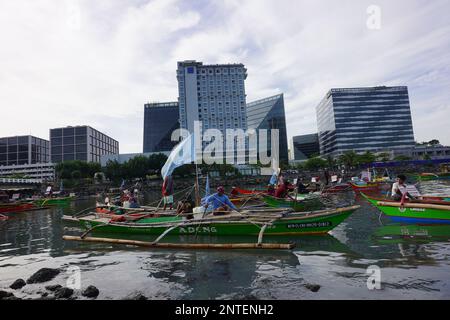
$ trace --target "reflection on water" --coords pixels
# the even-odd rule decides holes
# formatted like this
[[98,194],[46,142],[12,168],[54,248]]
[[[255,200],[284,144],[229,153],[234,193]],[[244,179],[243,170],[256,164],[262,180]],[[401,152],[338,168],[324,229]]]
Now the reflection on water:
[[[10,221],[0,222],[0,288],[6,288],[17,278],[26,278],[42,267],[66,268],[70,266],[77,266],[81,269],[83,287],[93,284],[101,290],[100,298],[120,299],[139,292],[153,299],[347,299],[359,298],[380,299],[411,299],[415,298],[436,299],[450,298],[450,226],[421,226],[393,224],[375,208],[352,193],[340,196],[343,201],[355,200],[362,207],[328,236],[282,237],[265,237],[266,242],[296,242],[296,248],[291,251],[266,251],[238,250],[234,251],[188,250],[167,250],[103,244],[65,242],[61,239],[63,234],[79,234],[81,230],[75,225],[62,223],[61,217],[93,205],[94,201],[81,201],[66,207],[12,215]],[[226,238],[189,236],[184,238],[169,237],[164,241],[213,242],[252,242],[257,240],[253,237]],[[367,278],[366,269],[372,265],[380,266],[382,274],[382,291],[369,291],[366,285]],[[422,193],[450,194],[450,183],[445,181],[431,181],[419,185]],[[23,295],[36,296],[39,285],[27,285],[23,290]],[[304,287],[307,282],[321,285],[319,292],[313,293]],[[64,284],[68,275],[63,272],[52,283]],[[134,237],[141,240],[151,240],[151,237]]]

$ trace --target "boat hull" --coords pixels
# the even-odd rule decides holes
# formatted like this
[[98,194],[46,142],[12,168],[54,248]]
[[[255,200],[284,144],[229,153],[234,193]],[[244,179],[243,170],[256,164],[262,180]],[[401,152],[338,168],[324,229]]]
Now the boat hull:
[[[299,235],[326,234],[337,226],[350,216],[359,206],[354,206],[350,208],[339,210],[335,210],[332,214],[328,214],[320,216],[314,215],[310,217],[304,216],[298,218],[294,217],[282,218],[267,226],[263,236]],[[258,235],[261,229],[261,226],[244,219],[239,221],[214,221],[210,222],[194,221],[190,221],[173,229],[168,233],[171,235],[190,235],[188,234],[203,235],[236,236]],[[154,235],[159,235],[178,222],[171,222],[154,226],[144,223],[111,223],[101,226],[102,222],[93,220],[83,219],[78,219],[83,228],[89,229],[98,226],[100,227],[92,229],[92,232],[105,233],[139,234]]]
[[33,203],[38,206],[64,205],[68,205],[73,199],[72,197],[66,197],[62,198],[57,198],[39,199],[34,201]]
[[[390,217],[393,221],[405,223],[428,224],[450,224],[450,210],[443,209],[448,206],[441,206],[444,208],[439,210],[439,205],[435,205],[431,208],[425,208],[418,205],[417,203],[415,208],[413,203],[409,203],[402,206],[382,205],[390,203],[387,201],[378,201],[378,199],[371,198],[366,195],[362,194],[371,204],[375,206],[387,216]],[[423,206],[427,204],[419,204]]]
[[264,196],[263,199],[266,204],[271,207],[276,208],[291,208],[295,211],[298,212],[316,210],[320,209],[322,207],[322,203],[320,202],[319,198],[306,198],[297,201],[281,199],[270,196]]
[[35,208],[34,204],[30,203],[23,203],[19,204],[1,204],[0,207],[0,213],[11,213],[22,212],[34,209]]

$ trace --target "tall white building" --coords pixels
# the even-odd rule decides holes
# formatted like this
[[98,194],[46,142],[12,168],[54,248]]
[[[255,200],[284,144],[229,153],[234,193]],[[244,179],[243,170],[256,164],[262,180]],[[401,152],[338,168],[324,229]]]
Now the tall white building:
[[187,129],[192,133],[194,129],[194,121],[201,121],[203,131],[212,128],[221,130],[225,136],[225,129],[240,129],[247,130],[246,100],[245,87],[244,82],[247,76],[247,70],[243,64],[227,64],[205,65],[201,62],[190,60],[186,61],[178,62],[177,76],[179,93],[179,105],[180,127]]

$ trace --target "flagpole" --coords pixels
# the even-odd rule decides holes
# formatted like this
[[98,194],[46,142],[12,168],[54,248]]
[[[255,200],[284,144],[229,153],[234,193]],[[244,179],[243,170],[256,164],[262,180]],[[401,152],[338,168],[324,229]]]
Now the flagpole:
[[195,201],[196,207],[200,206],[200,201],[199,188],[198,171],[198,166],[196,162],[195,163],[195,170],[196,174],[195,185]]

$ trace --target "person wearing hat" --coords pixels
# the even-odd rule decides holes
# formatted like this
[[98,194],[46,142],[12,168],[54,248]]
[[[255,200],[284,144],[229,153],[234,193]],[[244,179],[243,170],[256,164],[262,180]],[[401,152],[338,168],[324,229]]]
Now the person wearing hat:
[[210,205],[212,205],[214,212],[229,212],[230,208],[234,210],[239,211],[238,210],[225,193],[223,186],[219,186],[216,193],[207,197],[204,201],[205,205],[204,205],[206,209]]

